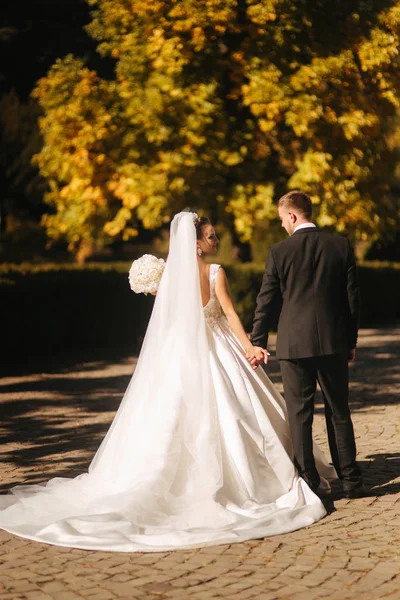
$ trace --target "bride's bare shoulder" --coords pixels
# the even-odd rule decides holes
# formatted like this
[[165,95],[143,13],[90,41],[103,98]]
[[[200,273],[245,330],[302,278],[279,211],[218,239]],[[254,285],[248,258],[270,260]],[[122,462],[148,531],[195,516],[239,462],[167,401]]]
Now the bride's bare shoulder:
[[216,269],[215,268],[216,281],[216,285],[219,287],[227,287],[228,282],[227,279],[226,273],[222,266],[220,265],[215,265]]

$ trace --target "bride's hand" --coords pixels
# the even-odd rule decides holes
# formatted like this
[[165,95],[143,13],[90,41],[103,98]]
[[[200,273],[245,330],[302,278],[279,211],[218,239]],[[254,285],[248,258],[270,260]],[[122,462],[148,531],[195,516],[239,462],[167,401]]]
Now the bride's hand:
[[247,349],[246,354],[246,358],[250,363],[254,370],[263,362],[267,364],[269,355],[270,356],[269,352],[265,349],[257,346],[251,346],[251,348]]

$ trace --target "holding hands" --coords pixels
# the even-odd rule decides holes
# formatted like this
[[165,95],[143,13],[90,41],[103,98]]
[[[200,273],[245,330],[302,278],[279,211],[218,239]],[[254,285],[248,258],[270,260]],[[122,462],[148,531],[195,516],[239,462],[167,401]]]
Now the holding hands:
[[254,370],[262,363],[267,364],[270,354],[267,350],[257,346],[250,345],[246,350],[246,357],[248,361],[251,365]]

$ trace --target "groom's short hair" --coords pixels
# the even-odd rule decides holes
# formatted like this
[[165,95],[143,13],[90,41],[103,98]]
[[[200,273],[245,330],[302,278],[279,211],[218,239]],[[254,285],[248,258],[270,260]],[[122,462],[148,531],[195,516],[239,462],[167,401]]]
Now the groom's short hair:
[[292,190],[280,198],[278,202],[278,207],[290,210],[291,209],[295,209],[301,213],[302,213],[305,218],[310,219],[312,215],[312,202],[310,197],[305,193],[301,191],[297,190]]

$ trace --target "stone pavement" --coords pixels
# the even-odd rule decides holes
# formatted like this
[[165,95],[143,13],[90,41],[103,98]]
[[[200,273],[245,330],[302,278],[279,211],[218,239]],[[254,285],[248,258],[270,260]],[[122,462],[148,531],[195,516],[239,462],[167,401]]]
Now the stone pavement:
[[[368,497],[355,500],[340,499],[334,503],[337,510],[315,525],[293,533],[257,541],[192,550],[151,554],[130,554],[86,551],[54,547],[30,542],[0,531],[0,598],[6,600],[112,600],[121,598],[154,600],[181,599],[205,600],[215,598],[269,600],[288,598],[293,600],[338,599],[376,600],[382,598],[391,600],[400,599],[400,402],[400,329],[362,330],[356,364],[351,367],[352,408],[360,462],[371,491]],[[21,375],[13,375],[10,369],[0,381],[2,456],[3,460],[1,492],[18,483],[43,481],[53,475],[74,476],[85,470],[108,426],[130,377],[135,359],[75,361],[69,357],[60,357],[45,367],[33,364]],[[316,437],[326,451],[326,439],[321,405],[318,404],[315,426]],[[277,361],[271,361],[269,373],[273,381],[279,383]]]

